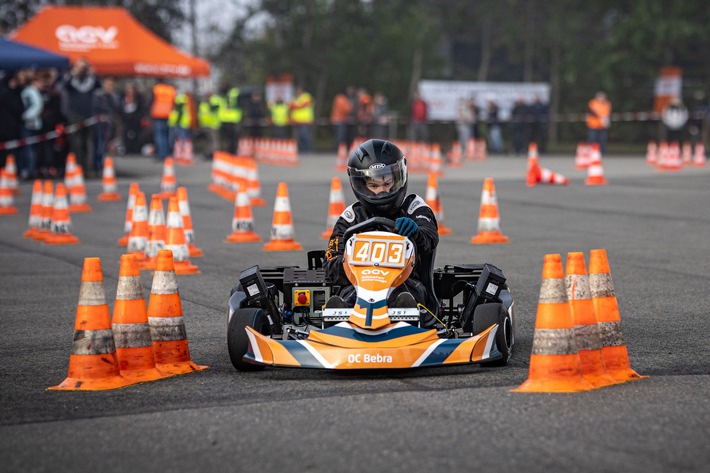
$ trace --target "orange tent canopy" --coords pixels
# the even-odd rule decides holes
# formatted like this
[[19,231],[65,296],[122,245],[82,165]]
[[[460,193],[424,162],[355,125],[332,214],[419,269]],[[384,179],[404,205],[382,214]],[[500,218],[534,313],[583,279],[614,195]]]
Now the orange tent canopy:
[[13,34],[14,39],[67,56],[74,62],[82,56],[87,59],[98,75],[168,77],[179,78],[209,75],[209,63],[180,51],[144,27],[123,8],[100,7],[47,6]]

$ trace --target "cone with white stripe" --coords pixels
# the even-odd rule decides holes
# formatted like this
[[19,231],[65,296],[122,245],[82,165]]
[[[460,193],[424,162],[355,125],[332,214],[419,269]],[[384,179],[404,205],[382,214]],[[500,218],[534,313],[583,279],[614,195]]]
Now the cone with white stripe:
[[537,143],[531,142],[528,148],[527,173],[526,180],[527,186],[531,187],[536,185],[540,181],[541,175],[541,171],[539,165]]
[[189,251],[185,236],[183,225],[183,219],[179,207],[177,197],[170,197],[168,205],[167,230],[167,235],[165,248],[171,250],[174,260],[174,269],[177,274],[196,274],[200,272],[198,267],[190,262],[189,255]]
[[478,224],[478,234],[472,237],[471,243],[476,244],[484,244],[509,243],[509,238],[502,234],[500,227],[500,220],[494,183],[493,178],[485,178],[482,194]]
[[42,241],[51,233],[51,215],[53,206],[54,196],[53,184],[51,180],[45,180],[43,187],[41,206],[41,219],[38,233],[33,238],[36,240]]
[[172,251],[168,249],[159,251],[157,264],[152,283],[147,313],[156,367],[163,374],[179,375],[207,369],[207,366],[198,365],[191,360],[186,330],[178,288]]
[[132,226],[127,245],[127,252],[136,255],[139,262],[145,260],[145,251],[148,239],[148,214],[145,196],[143,192],[138,192],[135,203],[132,216]]
[[694,155],[693,162],[696,167],[704,167],[706,164],[705,148],[703,142],[697,142],[695,145]]
[[92,211],[92,207],[88,204],[84,176],[82,167],[77,165],[78,166],[74,166],[73,175],[71,179],[72,185],[68,187],[69,195],[69,211],[75,213]]
[[164,162],[160,187],[161,191],[161,198],[167,199],[176,195],[177,187],[177,183],[175,173],[175,167],[173,158],[167,157]]
[[159,251],[165,248],[167,233],[166,223],[163,208],[162,200],[159,194],[153,194],[152,196],[148,218],[148,239],[145,251],[145,259],[140,262],[140,269],[149,270],[154,270],[156,264]]
[[30,213],[28,221],[28,230],[22,234],[24,238],[34,238],[38,235],[42,217],[42,181],[38,179],[33,182],[33,188],[31,198]]
[[295,230],[293,224],[287,186],[286,182],[280,182],[278,185],[271,230],[271,240],[263,246],[266,251],[294,251],[302,249],[302,245],[294,239]]
[[119,239],[117,243],[120,246],[127,246],[132,227],[132,219],[133,211],[137,194],[140,192],[139,184],[136,182],[130,183],[129,192],[127,202],[127,206],[124,223],[124,236]]
[[52,390],[103,390],[120,388],[136,382],[122,377],[120,373],[111,323],[109,308],[106,302],[100,258],[85,258],[82,275],[78,306],[76,312],[73,343],[71,351],[67,378],[58,385],[47,389]]
[[117,191],[117,187],[114,164],[112,157],[106,157],[104,161],[104,166],[102,178],[102,192],[97,196],[97,200],[102,201],[119,201],[123,198],[121,196]]
[[655,166],[657,161],[657,157],[658,147],[655,141],[651,140],[647,144],[646,160],[646,164],[653,166]]
[[203,251],[195,245],[195,233],[193,227],[187,191],[185,187],[178,187],[177,191],[177,195],[180,212],[183,218],[184,231],[190,257],[199,257],[203,256]]
[[598,143],[592,143],[591,148],[591,160],[588,169],[588,174],[584,184],[590,186],[595,185],[607,185],[608,183],[605,177],[600,150]]
[[588,169],[590,161],[589,143],[578,143],[576,150],[575,163],[576,169]]
[[5,167],[0,170],[0,215],[15,215],[20,212],[14,204],[14,199],[12,191],[8,185],[7,173]]
[[16,196],[20,194],[19,184],[17,176],[17,169],[15,159],[13,155],[8,155],[6,159],[5,170],[6,171],[7,185],[12,195]]
[[425,199],[426,203],[431,207],[435,215],[438,227],[438,233],[441,235],[448,235],[452,233],[451,229],[445,226],[444,219],[443,209],[440,201],[440,197],[438,187],[438,179],[436,173],[429,173]]
[[569,179],[563,175],[555,172],[549,169],[544,167],[540,167],[540,184],[563,185],[569,185]]
[[321,238],[329,239],[331,235],[336,222],[346,207],[342,185],[340,179],[337,177],[333,177],[331,181],[329,200],[329,206],[326,227],[325,231],[321,234]]
[[79,239],[71,233],[71,220],[68,209],[68,205],[65,187],[63,183],[58,183],[56,189],[51,216],[50,233],[44,238],[43,243],[55,245],[74,244],[79,243]]
[[234,243],[244,243],[261,241],[261,237],[254,232],[254,222],[252,214],[250,199],[247,194],[246,185],[242,182],[239,186],[239,190],[235,198],[234,211],[232,222],[232,233],[226,237],[225,242]]
[[343,171],[347,169],[347,164],[348,154],[347,145],[344,143],[340,143],[338,147],[337,153],[336,170]]

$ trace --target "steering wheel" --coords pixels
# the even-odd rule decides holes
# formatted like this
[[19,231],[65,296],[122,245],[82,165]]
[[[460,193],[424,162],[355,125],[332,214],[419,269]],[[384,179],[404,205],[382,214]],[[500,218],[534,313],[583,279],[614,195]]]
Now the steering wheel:
[[343,241],[346,242],[355,234],[369,231],[382,230],[392,233],[396,233],[395,228],[395,221],[385,217],[373,217],[369,219],[352,226],[345,231],[343,235]]

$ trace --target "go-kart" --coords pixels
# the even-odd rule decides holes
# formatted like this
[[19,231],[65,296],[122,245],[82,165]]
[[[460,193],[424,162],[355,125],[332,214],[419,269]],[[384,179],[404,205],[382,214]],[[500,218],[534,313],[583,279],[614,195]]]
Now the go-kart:
[[[231,290],[227,321],[227,336],[229,356],[234,367],[241,371],[257,371],[269,366],[332,369],[363,369],[408,368],[477,363],[483,366],[504,366],[510,360],[515,339],[516,325],[514,301],[502,272],[492,264],[455,264],[433,270],[434,255],[416,255],[414,242],[393,232],[395,222],[387,218],[376,217],[350,227],[345,233],[344,268],[356,291],[356,301],[353,307],[346,307],[337,293],[341,289],[328,279],[323,268],[324,251],[308,252],[308,268],[285,266],[269,268],[251,267],[241,272],[239,282]],[[420,258],[416,273],[427,289],[427,303],[409,307],[388,307],[388,295],[414,271],[416,258]]]

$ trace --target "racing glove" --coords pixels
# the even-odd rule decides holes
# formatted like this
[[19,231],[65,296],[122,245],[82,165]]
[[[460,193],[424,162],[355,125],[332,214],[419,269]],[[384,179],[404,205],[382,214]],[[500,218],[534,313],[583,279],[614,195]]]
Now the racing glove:
[[405,217],[401,217],[396,219],[395,224],[395,229],[396,233],[403,236],[410,237],[414,235],[418,230],[418,226],[411,218]]

